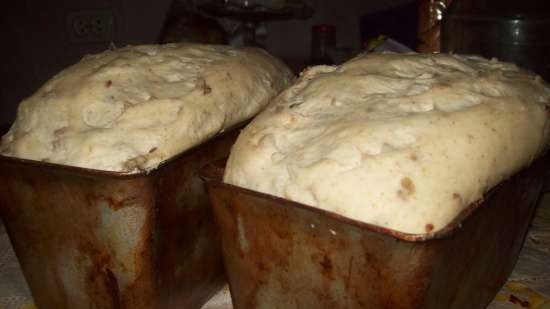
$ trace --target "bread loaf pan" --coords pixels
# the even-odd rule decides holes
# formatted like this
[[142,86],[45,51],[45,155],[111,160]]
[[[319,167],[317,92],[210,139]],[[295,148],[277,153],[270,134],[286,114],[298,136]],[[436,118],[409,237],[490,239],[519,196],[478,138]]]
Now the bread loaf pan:
[[481,202],[472,205],[444,230],[430,234],[406,234],[348,219],[333,213],[283,199],[226,184],[220,181],[223,169],[210,166],[203,172],[214,209],[214,214],[221,233],[223,256],[235,309],[361,308],[378,309],[474,309],[486,307],[507,279],[515,264],[541,190],[543,169],[540,161],[491,190]]
[[197,175],[198,170],[209,162],[226,156],[239,130],[233,130],[173,158],[152,171],[134,174],[100,171],[4,157],[0,157],[0,212],[36,304],[41,309],[145,309],[200,308],[225,282],[218,237],[204,185]]

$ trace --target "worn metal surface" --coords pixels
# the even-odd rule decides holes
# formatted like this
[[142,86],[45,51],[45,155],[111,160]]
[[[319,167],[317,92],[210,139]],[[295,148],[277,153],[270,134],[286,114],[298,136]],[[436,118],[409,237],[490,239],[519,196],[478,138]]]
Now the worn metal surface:
[[413,235],[390,231],[352,220],[322,210],[222,183],[220,179],[223,169],[211,166],[204,171],[216,219],[221,231],[223,254],[235,309],[351,308],[388,309],[472,309],[485,308],[506,281],[516,261],[542,186],[542,166],[540,161],[492,190],[481,204],[473,205],[444,231],[428,235]]
[[219,245],[219,239],[203,184],[197,175],[198,170],[209,162],[226,156],[238,132],[234,130],[180,155],[148,173],[130,174],[97,171],[4,157],[0,157],[0,212],[37,306],[41,309],[145,309],[198,308],[224,284],[225,280]]

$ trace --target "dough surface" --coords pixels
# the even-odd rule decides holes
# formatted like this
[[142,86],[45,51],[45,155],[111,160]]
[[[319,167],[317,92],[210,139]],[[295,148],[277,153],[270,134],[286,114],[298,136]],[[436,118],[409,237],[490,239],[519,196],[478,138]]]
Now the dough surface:
[[357,57],[338,67],[318,66],[304,71],[295,84],[286,90],[243,130],[232,150],[223,180],[228,183],[292,200],[338,213],[350,218],[407,233],[418,234],[433,233],[445,227],[467,206],[483,197],[488,190],[532,162],[546,147],[548,140],[548,124],[546,106],[550,101],[550,89],[538,76],[519,69],[514,65],[476,57],[441,54],[366,54]]
[[64,70],[52,78],[34,94],[20,104],[16,120],[10,130],[2,139],[1,152],[4,155],[108,171],[134,172],[153,169],[163,161],[206,140],[227,128],[252,117],[293,80],[292,74],[283,63],[261,50],[250,48],[240,49],[224,46],[215,46],[191,44],[131,46],[84,57],[80,62]]

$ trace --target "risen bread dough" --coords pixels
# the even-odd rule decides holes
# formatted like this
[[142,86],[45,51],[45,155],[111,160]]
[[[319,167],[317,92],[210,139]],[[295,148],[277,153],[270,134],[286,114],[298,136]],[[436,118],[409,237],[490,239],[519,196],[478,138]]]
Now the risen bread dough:
[[329,210],[354,219],[407,233],[433,233],[444,227],[471,203],[480,199],[489,189],[530,163],[546,146],[548,139],[547,115],[544,107],[550,100],[550,90],[539,77],[519,69],[514,65],[472,57],[464,57],[442,54],[425,55],[419,54],[369,54],[360,56],[338,67],[318,66],[305,71],[296,83],[285,91],[243,130],[232,150],[224,178],[225,182]]
[[85,57],[78,63],[68,68],[52,78],[33,95],[20,104],[16,120],[9,132],[2,139],[1,153],[5,155],[103,170],[132,172],[154,168],[161,162],[180,152],[204,141],[227,128],[253,116],[292,81],[292,74],[281,62],[259,49],[238,49],[225,46],[213,46],[186,44],[171,44],[162,46],[154,45],[128,47]]

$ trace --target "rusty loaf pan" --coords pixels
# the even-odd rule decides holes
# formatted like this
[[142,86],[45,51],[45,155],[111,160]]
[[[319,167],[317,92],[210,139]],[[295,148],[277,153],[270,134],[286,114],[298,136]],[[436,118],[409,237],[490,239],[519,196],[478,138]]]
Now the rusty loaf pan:
[[208,163],[226,156],[239,131],[231,130],[177,156],[148,173],[132,174],[100,171],[5,157],[0,157],[0,212],[36,304],[41,309],[145,309],[200,308],[225,282],[218,235],[203,183],[197,175],[199,169]]
[[513,270],[541,190],[544,167],[539,159],[535,164],[494,188],[485,197],[483,202],[472,205],[460,215],[458,219],[442,231],[431,234],[406,234],[351,220],[330,212],[223,183],[220,179],[224,169],[210,165],[201,173],[205,178],[221,235],[223,256],[235,309],[361,308],[378,309],[469,309],[486,308]]

